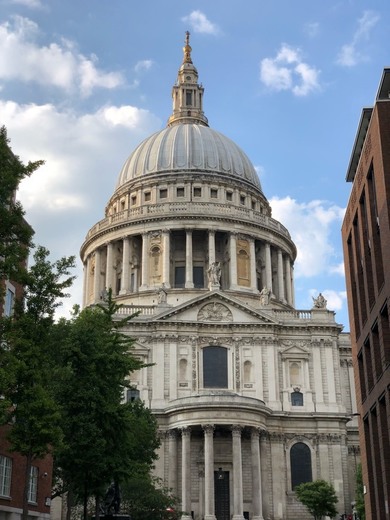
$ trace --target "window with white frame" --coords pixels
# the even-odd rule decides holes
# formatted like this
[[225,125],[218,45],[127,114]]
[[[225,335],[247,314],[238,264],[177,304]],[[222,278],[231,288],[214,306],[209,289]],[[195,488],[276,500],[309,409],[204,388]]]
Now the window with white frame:
[[30,471],[30,480],[28,494],[28,501],[34,503],[38,502],[37,501],[37,497],[38,477],[38,467],[34,466],[31,466]]
[[7,282],[6,285],[6,290],[4,306],[4,315],[7,316],[12,316],[14,307],[15,293],[15,288]]
[[0,496],[10,497],[11,482],[12,468],[12,462],[11,458],[1,455],[0,456]]

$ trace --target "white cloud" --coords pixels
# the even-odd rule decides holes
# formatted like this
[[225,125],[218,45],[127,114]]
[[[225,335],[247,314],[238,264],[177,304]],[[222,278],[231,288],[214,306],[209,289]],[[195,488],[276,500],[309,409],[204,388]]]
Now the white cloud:
[[136,73],[141,73],[141,72],[150,70],[154,62],[151,60],[140,60],[142,61],[138,61],[135,66],[134,69]]
[[368,58],[366,54],[363,50],[362,42],[369,40],[371,31],[380,20],[380,16],[376,12],[366,10],[358,21],[358,26],[352,38],[351,42],[344,44],[341,48],[336,60],[339,65],[347,67],[352,67],[363,61],[367,60]]
[[304,29],[306,33],[309,37],[313,38],[318,35],[320,28],[320,26],[318,22],[310,22],[305,25]]
[[275,58],[265,58],[261,61],[260,68],[260,80],[269,88],[276,91],[291,90],[295,96],[306,96],[311,92],[319,88],[319,70],[302,61],[301,55],[299,49],[295,49],[285,44],[284,43]]
[[89,96],[94,88],[101,88],[112,89],[123,84],[125,80],[119,72],[103,72],[97,68],[98,59],[94,55],[87,57],[76,51],[75,44],[64,39],[59,43],[50,43],[45,46],[39,46],[37,40],[39,29],[36,23],[24,17],[15,16],[11,22],[5,22],[0,25],[0,78],[4,81],[16,80],[28,83],[32,82],[47,86],[53,86],[64,90],[69,93],[78,91],[84,96]]
[[11,4],[23,5],[24,6],[33,9],[42,9],[43,5],[41,1],[39,0],[8,0],[8,3]]
[[198,10],[194,10],[188,15],[182,18],[182,22],[189,23],[192,30],[197,33],[204,33],[216,35],[220,33],[219,27],[215,24],[208,20],[205,14]]
[[[36,231],[35,242],[48,248],[55,259],[65,255],[78,255],[79,249],[89,228],[104,217],[104,207],[114,191],[117,178],[124,162],[137,145],[146,137],[161,127],[161,121],[148,111],[132,106],[105,106],[95,112],[79,115],[69,110],[65,111],[50,105],[24,105],[0,100],[1,123],[6,126],[12,149],[25,163],[31,160],[44,159],[46,164],[22,183],[18,195],[26,211],[26,217]],[[72,291],[72,300],[67,303],[62,312],[67,313],[73,303],[81,303],[82,269],[79,264],[77,270],[78,279]]]
[[298,251],[298,255],[295,264],[295,276],[304,278],[333,273],[342,274],[339,267],[334,261],[335,251],[331,241],[331,231],[335,225],[339,230],[345,209],[320,200],[314,200],[307,203],[300,203],[290,197],[280,198],[274,197],[269,200],[273,211],[273,217],[287,225]]

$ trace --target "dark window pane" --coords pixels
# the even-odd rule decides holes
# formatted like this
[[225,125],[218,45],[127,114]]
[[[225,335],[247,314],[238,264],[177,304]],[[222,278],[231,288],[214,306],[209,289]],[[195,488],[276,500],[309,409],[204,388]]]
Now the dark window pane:
[[194,266],[193,269],[193,279],[194,287],[197,288],[203,288],[204,286],[204,275],[203,266]]
[[291,402],[293,406],[303,406],[303,394],[300,392],[293,392],[291,395]]
[[185,284],[185,267],[183,266],[176,266],[175,269],[175,288],[184,288]]
[[291,482],[293,491],[299,484],[312,481],[311,453],[309,448],[306,444],[302,443],[297,443],[292,446],[290,451],[291,473]]
[[203,349],[203,383],[205,388],[228,388],[227,365],[227,350],[222,347],[207,347]]

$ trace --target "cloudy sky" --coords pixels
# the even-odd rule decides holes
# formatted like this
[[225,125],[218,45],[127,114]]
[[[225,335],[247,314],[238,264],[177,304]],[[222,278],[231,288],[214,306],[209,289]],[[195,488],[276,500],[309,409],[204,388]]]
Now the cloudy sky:
[[[142,139],[164,127],[171,111],[171,88],[182,60],[182,49],[185,31],[190,30],[193,60],[205,89],[204,109],[211,126],[229,137],[242,147],[258,170],[264,192],[273,207],[273,215],[289,229],[299,253],[295,268],[297,309],[311,309],[313,296],[321,292],[326,296],[329,308],[337,312],[336,319],[349,330],[344,280],[340,229],[351,186],[344,181],[362,107],[373,105],[383,68],[390,65],[389,47],[390,7],[388,0],[298,0],[187,0],[145,0],[141,2],[116,0],[0,0],[0,124],[6,125],[13,150],[23,161],[45,159],[45,165],[21,186],[19,197],[36,232],[35,241],[51,250],[53,259],[78,253],[88,229],[104,216],[105,205],[113,192],[122,164]],[[81,303],[82,270],[79,263],[71,300],[62,309],[66,316],[72,303]]]

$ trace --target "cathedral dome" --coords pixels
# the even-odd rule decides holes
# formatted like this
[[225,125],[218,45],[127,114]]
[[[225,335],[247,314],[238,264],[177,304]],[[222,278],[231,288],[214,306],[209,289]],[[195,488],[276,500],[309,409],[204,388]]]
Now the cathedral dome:
[[185,172],[196,173],[205,173],[238,178],[251,184],[261,190],[261,186],[256,170],[247,156],[234,142],[222,134],[205,125],[194,122],[173,124],[144,140],[135,150],[126,161],[120,173],[116,188],[117,189],[130,181],[137,180],[144,176],[165,173],[176,173],[181,174]]

